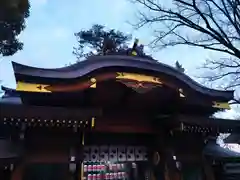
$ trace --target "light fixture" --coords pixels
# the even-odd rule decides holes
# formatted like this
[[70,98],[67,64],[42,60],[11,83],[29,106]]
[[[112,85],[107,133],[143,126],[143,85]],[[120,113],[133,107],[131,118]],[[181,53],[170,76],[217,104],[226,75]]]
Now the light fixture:
[[73,173],[76,171],[76,163],[70,162],[69,165],[69,170],[72,174]]
[[10,164],[10,170],[13,171],[14,167],[14,165],[12,164]]
[[181,162],[177,161],[176,162],[176,166],[178,170],[181,170],[181,166],[182,166]]

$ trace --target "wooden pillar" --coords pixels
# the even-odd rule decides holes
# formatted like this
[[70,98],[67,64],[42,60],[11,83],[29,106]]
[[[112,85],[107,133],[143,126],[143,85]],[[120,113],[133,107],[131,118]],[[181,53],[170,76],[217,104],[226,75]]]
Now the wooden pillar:
[[79,180],[84,180],[84,161],[83,163],[84,159],[84,154],[83,156],[84,152],[85,138],[85,133],[83,130],[81,140],[80,150],[80,154],[79,161],[81,166],[80,167]]
[[203,164],[203,168],[205,176],[206,176],[206,180],[215,180],[215,177],[214,172],[212,166],[209,161],[208,162],[205,156],[203,156],[202,161],[203,159],[203,163],[201,164]]
[[12,173],[11,178],[11,180],[22,180],[23,176],[24,166],[23,162],[22,164],[20,164],[17,166],[16,167]]
[[[84,131],[80,133],[76,127],[74,130],[75,137],[76,135],[76,139],[75,143],[72,148],[72,152],[70,152],[70,163],[73,165],[75,165],[75,169],[73,173],[72,171],[72,179],[76,180],[80,180],[83,179],[83,156],[84,138]],[[75,157],[74,158],[74,160],[71,159],[71,156]]]
[[[14,169],[11,176],[11,180],[22,180],[24,171],[24,166],[26,165],[22,162],[19,162],[21,163],[17,165]],[[20,129],[18,140],[19,140],[20,149],[24,152],[24,147],[25,149],[24,144],[25,136],[26,124],[24,123],[22,123]]]
[[180,169],[177,168],[177,163],[182,163],[177,159],[176,158],[178,157],[173,154],[171,149],[165,152],[166,159],[165,162],[165,178],[168,180],[181,180],[181,173]]
[[165,137],[163,131],[159,130],[158,132],[159,133],[155,135],[154,140],[153,139],[154,145],[152,151],[152,152],[149,158],[150,160],[150,164],[152,165],[151,169],[153,170],[153,174],[154,178],[152,179],[161,180],[165,180],[164,174],[165,168],[165,149],[164,151],[165,145]]

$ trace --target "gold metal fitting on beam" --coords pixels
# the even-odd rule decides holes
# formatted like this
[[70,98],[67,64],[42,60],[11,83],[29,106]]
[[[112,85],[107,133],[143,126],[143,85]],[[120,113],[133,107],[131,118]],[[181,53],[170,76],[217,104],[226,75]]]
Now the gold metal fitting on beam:
[[91,127],[93,128],[95,125],[95,119],[96,118],[92,117],[91,122]]
[[231,109],[229,103],[227,102],[219,102],[213,101],[213,103],[212,107],[222,109]]

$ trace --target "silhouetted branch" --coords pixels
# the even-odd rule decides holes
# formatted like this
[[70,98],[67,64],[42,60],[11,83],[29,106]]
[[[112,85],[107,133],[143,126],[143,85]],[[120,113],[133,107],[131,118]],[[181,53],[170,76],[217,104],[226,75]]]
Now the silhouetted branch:
[[138,21],[134,26],[135,28],[139,28],[151,25],[153,29],[158,29],[153,31],[154,35],[154,40],[150,43],[152,47],[158,49],[180,45],[184,45],[198,47],[214,51],[223,53],[229,57],[224,59],[223,58],[215,60],[208,60],[202,67],[209,70],[213,72],[203,77],[209,81],[215,81],[227,78],[228,82],[225,87],[231,89],[240,85],[240,51],[239,47],[240,33],[240,5],[239,0],[190,0],[173,0],[169,1],[149,0],[130,0],[134,3],[136,3],[144,8],[139,12]]

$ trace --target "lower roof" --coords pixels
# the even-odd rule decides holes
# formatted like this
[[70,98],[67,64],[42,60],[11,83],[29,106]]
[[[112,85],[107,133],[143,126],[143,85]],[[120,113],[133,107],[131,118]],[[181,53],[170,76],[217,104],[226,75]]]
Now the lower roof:
[[4,139],[0,139],[0,162],[6,161],[5,162],[9,161],[13,161],[18,158],[19,158],[21,153],[21,149],[15,144],[13,143],[9,140]]
[[232,151],[228,149],[222,147],[214,142],[212,142],[210,141],[206,146],[204,150],[204,154],[212,157],[215,159],[223,159],[240,158],[240,153]]
[[225,143],[239,143],[240,145],[240,133],[237,134],[235,133],[233,134],[232,134],[225,139],[224,140]]

